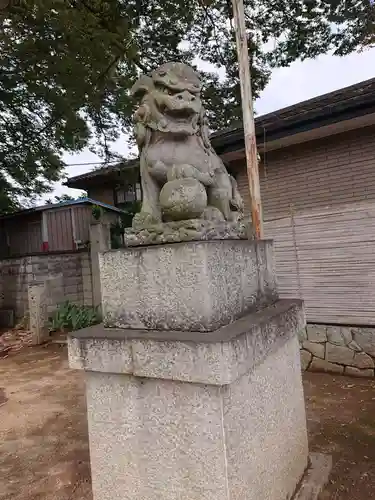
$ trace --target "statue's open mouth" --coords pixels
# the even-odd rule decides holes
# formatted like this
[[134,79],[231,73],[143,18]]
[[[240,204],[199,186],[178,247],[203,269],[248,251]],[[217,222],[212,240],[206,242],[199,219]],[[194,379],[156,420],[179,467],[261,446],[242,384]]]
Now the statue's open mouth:
[[177,103],[172,106],[169,105],[164,108],[166,116],[167,115],[169,115],[174,118],[180,118],[189,117],[198,113],[198,111],[195,106],[190,105],[192,104],[186,103]]
[[180,94],[173,96],[169,96],[160,101],[160,108],[161,112],[172,117],[178,117],[176,116],[185,117],[189,117],[193,115],[199,114],[201,109],[201,104],[200,100],[195,98],[195,96],[189,95],[188,98],[184,98],[182,94]]
[[164,115],[167,119],[168,125],[162,129],[164,132],[167,130],[175,136],[179,135],[183,136],[195,134],[197,128],[193,125],[195,113],[179,113],[173,112],[171,113],[165,113]]

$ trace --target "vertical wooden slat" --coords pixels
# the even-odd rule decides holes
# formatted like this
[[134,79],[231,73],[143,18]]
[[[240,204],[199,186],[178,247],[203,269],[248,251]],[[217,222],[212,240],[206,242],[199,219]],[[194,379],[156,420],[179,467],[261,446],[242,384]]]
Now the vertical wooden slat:
[[76,230],[76,239],[84,243],[89,240],[89,228],[92,218],[92,210],[91,206],[84,205],[86,206],[78,206],[74,207],[75,212]]
[[[362,202],[337,209],[328,209],[306,214],[265,222],[266,236],[274,239],[276,267],[281,297],[301,296],[305,301],[308,322],[375,326],[375,203]],[[295,237],[290,229],[293,225],[293,220]],[[296,255],[298,259],[296,266]]]
[[72,229],[72,233],[71,238],[72,236],[72,241],[73,249],[77,248],[76,247],[77,237],[76,226],[75,207],[70,207],[70,211],[69,209],[70,214],[70,218]]
[[49,247],[51,251],[73,250],[72,229],[72,223],[70,215],[70,207],[61,209],[48,211],[47,221],[49,238]]

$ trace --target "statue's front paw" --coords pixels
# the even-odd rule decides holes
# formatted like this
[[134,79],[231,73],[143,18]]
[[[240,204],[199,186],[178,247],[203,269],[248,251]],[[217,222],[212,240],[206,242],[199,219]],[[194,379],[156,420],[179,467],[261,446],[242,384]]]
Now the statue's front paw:
[[178,165],[173,165],[169,171],[168,172],[167,177],[168,181],[172,181],[178,179],[191,178],[195,178],[196,176],[196,168],[189,164],[176,164]]
[[211,186],[213,184],[214,180],[215,177],[213,172],[203,173],[199,172],[199,174],[197,177],[198,180],[207,187]]

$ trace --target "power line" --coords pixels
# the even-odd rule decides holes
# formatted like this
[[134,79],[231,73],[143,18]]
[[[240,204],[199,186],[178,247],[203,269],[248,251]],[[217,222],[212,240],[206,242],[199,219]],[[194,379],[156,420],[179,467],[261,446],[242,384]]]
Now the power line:
[[109,161],[91,162],[73,163],[69,164],[65,164],[66,167],[76,166],[95,165],[108,165],[112,163],[116,163],[120,164],[122,162],[119,160],[111,160],[113,161]]

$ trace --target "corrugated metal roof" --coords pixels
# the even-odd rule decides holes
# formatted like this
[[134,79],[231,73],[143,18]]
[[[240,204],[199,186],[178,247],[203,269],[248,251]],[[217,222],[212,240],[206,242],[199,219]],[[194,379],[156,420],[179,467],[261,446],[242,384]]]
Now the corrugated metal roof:
[[87,197],[74,200],[69,200],[62,202],[54,204],[48,204],[34,207],[9,214],[0,217],[0,219],[4,219],[20,215],[30,214],[47,210],[52,210],[58,208],[72,206],[82,204],[97,205],[108,210],[119,213],[124,213],[124,211],[113,206]]

